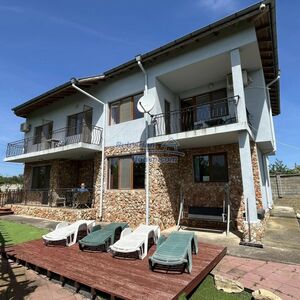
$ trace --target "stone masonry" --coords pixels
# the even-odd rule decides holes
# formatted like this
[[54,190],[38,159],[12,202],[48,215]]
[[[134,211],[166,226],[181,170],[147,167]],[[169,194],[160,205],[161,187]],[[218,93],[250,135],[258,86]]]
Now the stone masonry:
[[[184,156],[178,156],[166,153],[159,146],[151,147],[149,168],[150,182],[150,223],[159,225],[163,229],[173,226],[177,223],[180,199],[180,189],[183,193],[185,201],[184,211],[185,215],[189,206],[223,207],[223,202],[225,195],[225,182],[204,182],[198,183],[194,182],[193,167],[193,155],[216,153],[226,153],[228,164],[228,182],[231,207],[231,216],[233,227],[246,232],[247,228],[244,222],[244,205],[238,143],[216,146],[188,149],[183,150]],[[133,227],[145,222],[145,189],[129,190],[108,190],[107,185],[107,176],[108,158],[118,156],[137,154],[145,154],[145,148],[138,143],[105,148],[103,211],[102,220],[107,222],[116,221],[126,221]],[[88,187],[94,187],[94,212],[99,220],[99,214],[101,186],[101,153],[96,153],[93,160],[85,161],[60,161],[56,160],[48,162],[52,165],[50,180],[50,187],[70,187],[79,186],[80,182],[85,182]],[[252,143],[252,158],[255,189],[258,208],[262,207],[262,196],[260,184],[260,177],[256,146]],[[25,189],[30,187],[33,164],[25,164],[24,177]],[[253,230],[256,236],[263,237],[263,221],[257,230]],[[57,219],[63,218],[64,213],[60,214],[61,208],[58,208],[49,214],[56,220],[55,214],[62,216]],[[221,224],[210,224],[212,223],[200,224],[192,221],[191,226],[217,226]],[[170,162],[162,159],[163,158],[171,158]],[[32,213],[31,209],[27,209],[27,213]]]

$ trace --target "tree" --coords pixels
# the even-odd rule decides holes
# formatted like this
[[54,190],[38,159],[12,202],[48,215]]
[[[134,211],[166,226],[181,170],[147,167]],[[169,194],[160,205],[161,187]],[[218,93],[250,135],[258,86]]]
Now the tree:
[[270,174],[291,174],[293,173],[293,169],[288,168],[288,166],[283,163],[283,161],[276,159],[274,163],[269,165]]

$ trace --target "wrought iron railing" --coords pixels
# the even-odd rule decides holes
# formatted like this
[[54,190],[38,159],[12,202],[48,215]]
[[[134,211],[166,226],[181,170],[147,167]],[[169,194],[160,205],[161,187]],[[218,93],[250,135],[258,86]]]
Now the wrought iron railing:
[[56,189],[50,189],[28,190],[23,190],[23,189],[0,192],[0,202],[1,206],[8,204],[18,204],[36,206],[65,207],[68,208],[90,208],[94,207],[94,196],[93,189],[87,189],[83,192],[76,188],[60,188]]
[[230,97],[208,102],[174,111],[169,112],[156,115],[152,118],[152,123],[154,131],[154,136],[159,136],[163,135],[183,132],[200,129],[217,126],[235,123],[237,122],[237,112],[236,103],[238,99],[238,95],[233,97]]
[[38,151],[61,147],[72,144],[80,143],[80,142],[84,143],[97,145],[101,145],[102,139],[102,128],[97,126],[88,125],[82,124],[81,126],[67,127],[55,130],[46,135],[38,135],[28,138],[7,144],[6,157],[10,157]]

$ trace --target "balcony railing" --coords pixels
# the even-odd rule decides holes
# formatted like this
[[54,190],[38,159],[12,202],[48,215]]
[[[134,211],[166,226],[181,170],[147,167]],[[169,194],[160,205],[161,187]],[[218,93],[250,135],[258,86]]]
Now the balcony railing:
[[158,136],[183,132],[223,125],[235,123],[237,122],[237,117],[236,102],[239,96],[234,96],[204,103],[197,105],[184,108],[183,109],[155,115],[152,120],[152,124],[154,129],[154,136]]
[[33,152],[55,148],[78,143],[84,143],[96,145],[101,145],[102,139],[102,127],[93,126],[82,124],[81,126],[67,127],[55,130],[45,135],[38,135],[11,143],[7,145],[6,157],[11,157]]
[[87,189],[87,191],[81,192],[76,188],[60,188],[56,189],[50,189],[28,190],[18,189],[20,190],[12,190],[4,192],[0,192],[0,206],[3,206],[7,204],[18,204],[36,206],[64,207],[67,208],[90,208],[94,207],[93,189]]

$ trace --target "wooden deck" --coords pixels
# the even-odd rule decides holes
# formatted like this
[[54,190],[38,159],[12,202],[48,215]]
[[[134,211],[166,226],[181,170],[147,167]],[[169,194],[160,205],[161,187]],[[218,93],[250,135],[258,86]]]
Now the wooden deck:
[[[96,291],[100,291],[115,297],[126,299],[177,299],[183,292],[188,295],[210,272],[226,254],[226,248],[205,244],[199,243],[199,253],[193,256],[193,269],[191,274],[169,274],[157,272],[152,272],[148,267],[148,259],[140,260],[129,260],[113,258],[109,253],[95,252],[97,253],[85,252],[81,252],[77,245],[70,247],[48,247],[44,246],[41,240],[38,240],[14,246],[6,249],[7,256],[14,259],[18,262],[32,266],[41,270],[46,270],[49,277],[53,273],[60,276],[61,281],[68,279],[74,281],[76,286],[84,285],[91,289],[92,295]],[[151,255],[155,249],[154,245],[150,250],[149,254]]]

